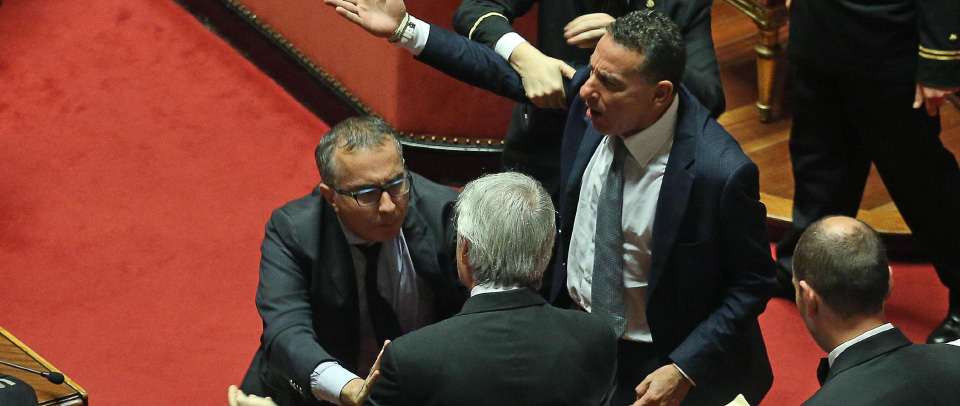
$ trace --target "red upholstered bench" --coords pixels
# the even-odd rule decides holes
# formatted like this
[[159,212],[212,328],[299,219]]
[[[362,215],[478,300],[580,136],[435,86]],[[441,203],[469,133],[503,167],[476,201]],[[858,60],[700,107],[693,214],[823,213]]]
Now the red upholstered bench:
[[752,19],[759,29],[757,41],[755,48],[757,53],[758,89],[759,96],[757,103],[760,122],[768,122],[772,115],[774,89],[778,87],[776,83],[776,67],[781,49],[779,41],[779,30],[788,22],[788,10],[785,4],[785,0],[725,0],[730,4],[744,13]]

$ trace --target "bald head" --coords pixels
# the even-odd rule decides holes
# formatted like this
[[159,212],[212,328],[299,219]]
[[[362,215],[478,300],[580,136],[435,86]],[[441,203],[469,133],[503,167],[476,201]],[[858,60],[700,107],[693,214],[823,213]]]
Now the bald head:
[[801,237],[793,258],[793,268],[796,281],[806,281],[822,298],[825,304],[840,317],[849,317],[874,315],[882,312],[884,302],[890,289],[889,282],[890,277],[885,250],[877,232],[861,221],[849,217],[835,216],[825,218],[810,226]]

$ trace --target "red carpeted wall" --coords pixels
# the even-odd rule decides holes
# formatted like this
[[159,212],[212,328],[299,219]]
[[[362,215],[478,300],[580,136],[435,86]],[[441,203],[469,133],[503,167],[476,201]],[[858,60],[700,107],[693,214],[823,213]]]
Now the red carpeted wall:
[[[0,10],[0,324],[40,353],[90,392],[92,405],[224,405],[227,384],[239,382],[259,341],[260,323],[253,304],[263,226],[273,208],[308,192],[318,178],[311,155],[317,140],[327,128],[242,57],[171,1],[163,0],[4,0]],[[821,353],[807,334],[792,303],[775,298],[761,320],[777,380],[764,405],[797,405],[816,390],[814,371]],[[887,313],[914,341],[920,341],[943,318],[947,294],[928,265],[896,265],[896,289]]]

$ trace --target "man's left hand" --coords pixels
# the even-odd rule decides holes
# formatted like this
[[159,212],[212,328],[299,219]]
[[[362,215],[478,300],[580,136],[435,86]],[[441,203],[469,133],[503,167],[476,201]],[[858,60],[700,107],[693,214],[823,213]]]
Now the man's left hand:
[[386,340],[378,355],[376,360],[369,373],[366,379],[357,378],[348,382],[341,391],[340,396],[341,403],[345,406],[359,406],[363,404],[370,392],[380,373],[380,363],[384,350],[391,340]]
[[921,105],[925,105],[927,112],[930,116],[937,116],[940,107],[945,103],[946,97],[955,93],[960,89],[960,87],[946,88],[942,88],[932,87],[917,83],[913,108],[920,108]]
[[686,396],[692,385],[691,381],[681,374],[675,365],[672,364],[661,367],[646,377],[636,388],[638,399],[632,406],[646,406],[650,405],[667,406],[678,406]]

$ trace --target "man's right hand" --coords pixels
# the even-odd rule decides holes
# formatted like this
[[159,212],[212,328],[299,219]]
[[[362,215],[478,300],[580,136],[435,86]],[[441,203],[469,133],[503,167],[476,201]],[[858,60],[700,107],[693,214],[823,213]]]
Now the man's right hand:
[[375,36],[386,38],[394,34],[406,13],[405,5],[402,0],[324,0],[325,4],[335,8],[337,13]]
[[577,70],[560,60],[546,56],[527,42],[523,42],[514,49],[509,58],[510,64],[521,77],[526,96],[535,105],[540,108],[567,109],[563,84],[563,78],[571,79]]

